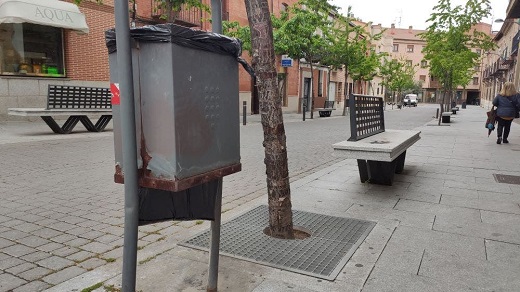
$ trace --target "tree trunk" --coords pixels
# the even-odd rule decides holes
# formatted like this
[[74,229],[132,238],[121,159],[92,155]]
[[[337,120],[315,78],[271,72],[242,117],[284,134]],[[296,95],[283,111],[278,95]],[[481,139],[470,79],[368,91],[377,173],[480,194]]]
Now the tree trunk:
[[346,114],[346,109],[348,105],[348,101],[347,96],[351,95],[349,94],[351,93],[347,92],[348,90],[348,68],[349,67],[345,66],[345,73],[344,90],[344,103],[343,111],[342,115],[345,116]]
[[294,239],[290,193],[290,189],[287,156],[286,139],[281,106],[281,100],[278,95],[277,81],[271,19],[267,0],[244,0],[248,17],[251,33],[252,50],[254,69],[256,74],[260,104],[261,121],[264,133],[264,148],[267,179],[269,214],[269,226],[272,236],[277,238]]

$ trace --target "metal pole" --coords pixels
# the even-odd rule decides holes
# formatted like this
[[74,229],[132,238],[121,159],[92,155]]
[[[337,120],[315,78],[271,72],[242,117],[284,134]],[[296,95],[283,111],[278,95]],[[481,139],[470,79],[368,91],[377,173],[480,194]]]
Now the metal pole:
[[121,125],[124,181],[125,203],[124,240],[123,256],[122,289],[125,292],[135,292],[136,278],[137,246],[138,236],[138,186],[136,132],[132,67],[131,43],[129,26],[128,0],[115,0],[115,13],[118,73],[120,86],[120,91],[122,99],[121,104]]
[[243,101],[243,125],[246,125],[246,120],[247,106],[247,102],[245,101]]
[[222,189],[223,179],[219,178],[215,204],[215,220],[211,222],[211,240],[210,245],[208,281],[207,292],[217,292],[218,280],[219,251],[220,241],[221,214]]
[[[218,284],[218,273],[219,255],[220,235],[221,215],[222,185],[223,179],[219,177],[219,185],[217,190],[215,206],[215,220],[211,222],[211,237],[208,279],[207,292],[216,292]],[[211,0],[212,32],[222,34],[222,0]]]

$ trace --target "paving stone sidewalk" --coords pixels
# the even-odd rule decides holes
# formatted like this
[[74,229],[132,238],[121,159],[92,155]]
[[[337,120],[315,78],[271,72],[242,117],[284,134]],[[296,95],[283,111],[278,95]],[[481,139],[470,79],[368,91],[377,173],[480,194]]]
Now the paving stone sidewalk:
[[[329,161],[330,166],[297,175],[291,184],[294,209],[374,221],[378,223],[334,281],[323,280],[223,256],[220,260],[219,291],[514,291],[518,291],[520,284],[520,185],[496,183],[493,174],[520,175],[520,126],[513,124],[509,144],[497,145],[495,136],[488,137],[484,127],[485,109],[471,106],[457,113],[449,126],[436,126],[435,122],[420,127],[422,139],[408,150],[405,170],[391,187],[359,183],[355,160]],[[44,143],[39,144],[19,142],[4,145],[0,158],[4,166],[0,171],[0,193],[4,194],[0,206],[0,291],[78,291],[98,284],[96,291],[116,291],[121,284],[122,218],[122,189],[106,173],[113,173],[112,144],[98,141],[111,138],[109,133],[92,136],[80,132],[81,138],[64,143],[39,137]],[[137,291],[204,291],[207,281],[208,253],[176,245],[209,227],[208,222],[191,221],[150,225],[139,229],[139,242]],[[265,202],[265,182],[258,184],[251,176],[247,194],[233,189],[239,184],[232,180],[224,181],[224,191],[230,194],[225,201],[224,222]],[[55,155],[48,156],[49,147]]]

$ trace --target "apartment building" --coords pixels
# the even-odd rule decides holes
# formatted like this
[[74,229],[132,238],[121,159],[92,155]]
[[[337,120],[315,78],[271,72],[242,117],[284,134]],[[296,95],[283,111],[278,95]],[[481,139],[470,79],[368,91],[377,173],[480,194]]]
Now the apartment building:
[[516,60],[516,56],[518,52],[518,38],[520,34],[517,26],[515,23],[507,22],[501,27],[500,31],[495,34],[493,39],[498,48],[493,51],[483,53],[482,62],[483,71],[482,72],[482,76],[483,82],[481,86],[482,97],[481,101],[483,106],[486,108],[490,108],[493,99],[501,89],[504,82],[509,81],[515,82],[516,76],[516,70],[515,66]]
[[[410,65],[415,66],[415,73],[414,80],[421,82],[422,92],[419,93],[419,99],[424,102],[438,103],[440,96],[437,91],[441,88],[441,85],[434,77],[429,74],[428,61],[424,59],[424,55],[422,52],[426,42],[418,35],[426,31],[414,29],[411,25],[407,28],[397,28],[392,23],[391,27],[385,30],[383,36],[386,45],[382,48],[393,58],[407,61]],[[456,94],[457,102],[461,103],[464,101],[470,104],[478,103],[480,98],[480,86],[481,82],[480,73],[480,67],[475,67],[475,72],[470,83],[464,87],[458,87]],[[474,29],[491,34],[491,24],[479,23]]]

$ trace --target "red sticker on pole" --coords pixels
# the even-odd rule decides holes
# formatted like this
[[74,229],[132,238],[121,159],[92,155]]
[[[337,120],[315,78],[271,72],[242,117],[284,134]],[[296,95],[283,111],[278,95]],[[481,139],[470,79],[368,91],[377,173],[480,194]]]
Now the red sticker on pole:
[[112,94],[112,98],[111,101],[112,105],[120,105],[120,96],[119,83],[111,83],[110,86],[110,90]]

